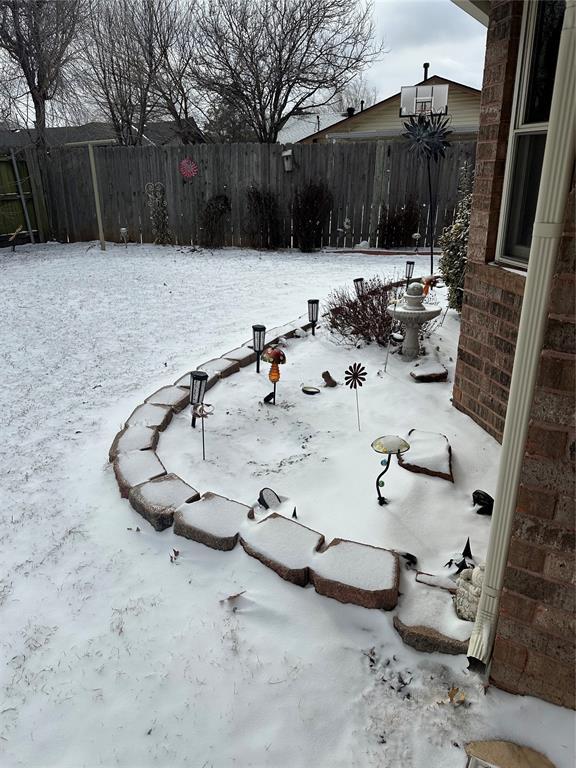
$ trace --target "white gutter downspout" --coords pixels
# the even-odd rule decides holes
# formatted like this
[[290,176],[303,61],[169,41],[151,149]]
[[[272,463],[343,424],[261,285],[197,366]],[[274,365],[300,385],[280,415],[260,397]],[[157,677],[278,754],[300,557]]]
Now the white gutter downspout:
[[507,559],[514,513],[534,391],[547,319],[550,292],[563,225],[575,157],[576,93],[574,82],[576,51],[575,19],[576,15],[576,0],[567,0],[560,41],[548,130],[527,274],[508,403],[483,586],[475,623],[468,647],[468,656],[488,665],[491,658],[498,617],[500,599]]

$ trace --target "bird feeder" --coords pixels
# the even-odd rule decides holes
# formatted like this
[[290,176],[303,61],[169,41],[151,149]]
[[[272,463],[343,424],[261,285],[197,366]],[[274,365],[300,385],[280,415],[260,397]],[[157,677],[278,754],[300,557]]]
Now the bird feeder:
[[273,383],[274,388],[272,401],[274,405],[276,401],[276,389],[277,383],[280,379],[280,374],[279,365],[284,364],[286,361],[285,353],[278,347],[269,346],[264,349],[261,358],[264,362],[270,363],[271,367],[268,376],[269,380]]

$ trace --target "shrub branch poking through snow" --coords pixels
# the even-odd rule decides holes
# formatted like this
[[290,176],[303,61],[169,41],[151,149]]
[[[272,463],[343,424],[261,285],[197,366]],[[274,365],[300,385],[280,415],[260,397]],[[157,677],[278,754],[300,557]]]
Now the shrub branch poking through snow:
[[201,241],[202,245],[210,247],[223,247],[225,238],[224,231],[224,218],[231,210],[231,205],[228,196],[224,194],[218,194],[208,199],[203,210],[201,220]]
[[253,184],[249,186],[246,192],[247,218],[245,228],[251,247],[276,249],[281,243],[280,230],[280,222],[277,198],[273,192]]
[[443,230],[439,242],[442,249],[442,256],[439,263],[439,268],[448,289],[448,303],[450,307],[459,311],[462,307],[463,290],[466,267],[472,196],[472,175],[467,163],[461,168],[459,187],[460,197],[456,208],[454,222]]
[[387,345],[393,321],[386,311],[387,307],[395,297],[395,291],[393,285],[376,276],[365,281],[363,293],[359,296],[350,288],[345,287],[334,290],[328,297],[326,304],[326,315],[328,325],[335,337],[342,341],[355,343],[362,342],[366,343],[375,342],[383,346]]

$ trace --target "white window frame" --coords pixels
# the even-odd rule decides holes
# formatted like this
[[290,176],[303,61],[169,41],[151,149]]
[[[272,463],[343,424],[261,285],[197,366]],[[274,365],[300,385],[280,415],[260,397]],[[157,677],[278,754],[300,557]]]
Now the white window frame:
[[508,142],[508,147],[503,184],[503,189],[496,247],[496,262],[515,267],[527,268],[529,260],[505,254],[505,242],[511,210],[512,183],[516,158],[517,146],[517,137],[524,135],[547,134],[548,128],[548,121],[539,123],[523,123],[530,78],[537,16],[539,3],[535,2],[524,3],[513,100],[511,125]]

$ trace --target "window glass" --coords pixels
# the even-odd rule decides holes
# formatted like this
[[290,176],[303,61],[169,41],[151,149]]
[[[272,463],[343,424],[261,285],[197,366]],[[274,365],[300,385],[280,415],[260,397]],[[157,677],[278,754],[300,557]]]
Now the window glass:
[[524,118],[524,123],[533,123],[548,122],[550,109],[558,52],[559,43],[563,20],[565,4],[564,0],[540,0],[537,13],[533,48]]
[[505,255],[512,258],[527,260],[529,255],[543,160],[546,137],[545,133],[517,135],[516,139],[516,148],[512,180],[508,222],[505,240]]

